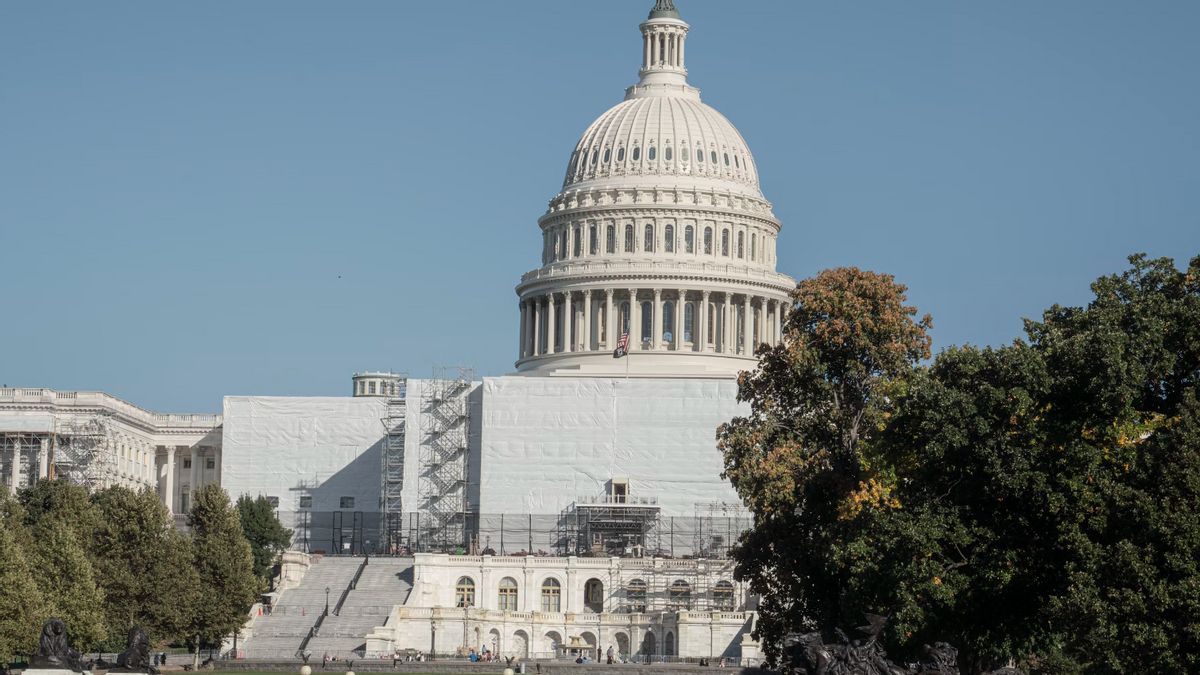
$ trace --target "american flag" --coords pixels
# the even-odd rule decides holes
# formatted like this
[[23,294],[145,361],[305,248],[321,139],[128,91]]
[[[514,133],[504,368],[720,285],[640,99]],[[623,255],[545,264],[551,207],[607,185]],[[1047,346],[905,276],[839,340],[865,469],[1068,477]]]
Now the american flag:
[[617,343],[617,346],[613,354],[613,358],[620,358],[626,356],[628,353],[629,333],[625,331],[620,337]]

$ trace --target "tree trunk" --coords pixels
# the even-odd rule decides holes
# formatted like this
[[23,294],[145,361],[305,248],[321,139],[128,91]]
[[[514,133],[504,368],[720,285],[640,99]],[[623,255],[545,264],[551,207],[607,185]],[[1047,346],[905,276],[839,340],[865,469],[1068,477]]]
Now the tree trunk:
[[199,668],[199,662],[200,636],[196,636],[193,648],[193,672],[197,672]]

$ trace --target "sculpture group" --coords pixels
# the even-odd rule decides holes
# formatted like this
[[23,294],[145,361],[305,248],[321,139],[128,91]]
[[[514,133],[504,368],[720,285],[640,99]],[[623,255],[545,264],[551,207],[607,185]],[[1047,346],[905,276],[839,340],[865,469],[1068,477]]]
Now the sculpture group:
[[[825,643],[820,632],[788,635],[784,643],[784,663],[789,672],[811,675],[961,675],[957,663],[957,649],[945,641],[924,646],[924,652],[919,662],[907,666],[896,664],[888,658],[880,639],[887,622],[887,616],[867,614],[867,625],[857,628],[863,638],[850,640],[840,629],[834,630],[840,640],[836,643]],[[1003,668],[988,675],[1020,675],[1016,669]]]
[[[66,671],[77,673],[85,673],[94,666],[107,665],[91,662],[85,663],[80,654],[71,647],[66,624],[61,619],[53,618],[44,623],[37,651],[30,659],[28,672],[37,670]],[[151,663],[149,638],[145,630],[139,626],[134,626],[128,633],[125,651],[118,656],[115,667],[107,668],[108,672],[125,673],[145,673],[149,675],[157,675],[158,671]]]

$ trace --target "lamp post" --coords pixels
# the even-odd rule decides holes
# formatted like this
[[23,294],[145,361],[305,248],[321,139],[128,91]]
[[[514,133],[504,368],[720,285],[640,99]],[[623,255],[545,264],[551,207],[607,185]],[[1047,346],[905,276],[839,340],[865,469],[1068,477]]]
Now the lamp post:
[[325,614],[328,615],[329,611],[329,595],[331,590],[329,586],[326,586],[324,590],[326,595],[325,610]]

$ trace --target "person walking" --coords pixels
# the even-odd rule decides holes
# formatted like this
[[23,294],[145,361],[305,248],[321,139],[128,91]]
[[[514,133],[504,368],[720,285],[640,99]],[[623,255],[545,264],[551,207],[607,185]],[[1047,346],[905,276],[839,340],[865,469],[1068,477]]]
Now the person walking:
[[614,661],[614,650],[612,645],[610,645],[607,650],[606,655],[606,660],[608,665],[612,665]]

